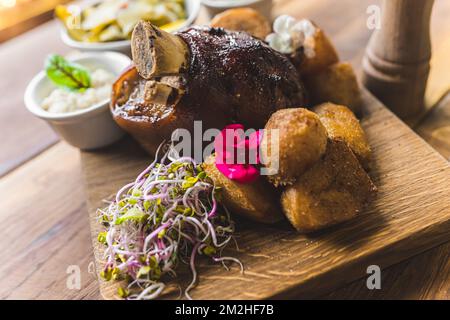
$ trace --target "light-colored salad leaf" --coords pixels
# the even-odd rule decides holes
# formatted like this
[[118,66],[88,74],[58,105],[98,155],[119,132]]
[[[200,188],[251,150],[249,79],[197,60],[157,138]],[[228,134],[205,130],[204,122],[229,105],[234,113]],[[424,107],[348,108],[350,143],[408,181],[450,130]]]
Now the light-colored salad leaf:
[[82,91],[86,89],[91,87],[91,78],[88,70],[77,64],[68,61],[63,57],[59,55],[53,54],[48,57],[46,61],[45,68],[46,74],[49,79],[56,85],[65,89],[73,91]]

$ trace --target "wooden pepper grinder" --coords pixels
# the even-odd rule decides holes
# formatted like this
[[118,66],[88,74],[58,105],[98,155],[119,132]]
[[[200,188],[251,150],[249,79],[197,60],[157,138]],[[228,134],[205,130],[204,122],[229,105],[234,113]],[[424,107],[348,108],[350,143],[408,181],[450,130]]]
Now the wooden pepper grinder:
[[363,63],[363,82],[366,87],[397,115],[403,119],[407,119],[419,114],[424,109],[424,95],[430,67],[431,50],[430,35],[430,18],[434,0],[384,0],[382,9],[381,28],[374,32],[367,48]]

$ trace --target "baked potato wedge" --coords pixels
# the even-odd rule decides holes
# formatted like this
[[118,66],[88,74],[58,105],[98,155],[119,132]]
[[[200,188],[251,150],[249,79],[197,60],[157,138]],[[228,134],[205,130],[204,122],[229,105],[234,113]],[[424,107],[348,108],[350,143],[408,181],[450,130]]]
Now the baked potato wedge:
[[311,48],[314,53],[314,55],[310,57],[297,51],[291,58],[299,73],[303,76],[305,76],[319,72],[325,69],[329,66],[339,61],[339,58],[336,49],[324,32],[313,23],[316,29],[313,35],[306,35],[305,40],[305,46]]
[[333,140],[342,140],[346,142],[354,153],[361,164],[367,170],[369,167],[371,156],[371,149],[366,137],[365,133],[359,121],[351,110],[344,106],[331,103],[324,103],[313,108],[313,111],[317,113],[322,123],[327,130],[329,138]]
[[288,187],[281,196],[281,202],[283,210],[290,222],[299,232],[306,233],[315,231],[350,219],[357,215],[365,206],[373,200],[377,189],[367,174],[361,166],[353,153],[345,142],[340,140],[330,140],[327,145],[327,150],[324,158],[308,171],[293,185]]
[[211,27],[219,27],[230,30],[237,31],[242,31],[246,32],[255,37],[264,40],[267,35],[271,32],[271,26],[268,20],[262,15],[257,11],[251,8],[234,8],[222,12],[218,14],[212,19],[210,23]]
[[327,138],[327,132],[317,115],[313,112],[303,108],[288,108],[279,110],[272,114],[265,127],[263,138],[261,142],[261,158],[264,165],[271,173],[268,177],[269,181],[276,186],[280,186],[293,184],[302,174],[319,160],[326,150]]
[[216,186],[221,188],[221,195],[223,204],[232,212],[258,222],[269,224],[274,223],[284,218],[276,195],[276,191],[263,177],[259,177],[255,182],[248,184],[239,183],[229,179],[222,174],[215,166],[215,156],[211,154],[205,161],[203,165],[205,171],[214,182]]
[[354,113],[358,113],[361,105],[361,96],[356,76],[350,63],[340,62],[331,65],[317,73],[309,74],[303,77],[304,83],[313,105],[320,104],[326,102],[331,102],[337,104],[346,106],[351,109]]

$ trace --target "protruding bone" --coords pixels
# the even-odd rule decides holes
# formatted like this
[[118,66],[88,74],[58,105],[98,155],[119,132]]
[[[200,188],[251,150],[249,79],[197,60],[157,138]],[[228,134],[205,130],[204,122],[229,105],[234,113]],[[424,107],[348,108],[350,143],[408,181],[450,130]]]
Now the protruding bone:
[[184,90],[175,87],[159,81],[150,80],[146,82],[144,92],[144,97],[145,101],[155,104],[163,105],[176,104],[184,93]]
[[183,73],[187,70],[189,61],[189,49],[186,43],[178,36],[168,33],[145,21],[140,21],[135,27],[133,31],[131,41],[132,57],[140,76],[146,79],[167,75]]

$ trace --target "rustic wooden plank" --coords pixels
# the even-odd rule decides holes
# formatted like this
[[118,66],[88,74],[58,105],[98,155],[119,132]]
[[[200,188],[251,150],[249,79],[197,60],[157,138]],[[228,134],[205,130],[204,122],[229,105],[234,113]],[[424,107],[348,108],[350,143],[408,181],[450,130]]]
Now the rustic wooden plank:
[[[87,270],[93,259],[92,250],[84,199],[84,194],[81,182],[78,150],[63,143],[58,144],[9,174],[0,179],[0,197],[3,209],[0,214],[3,226],[2,236],[3,240],[0,244],[3,262],[0,266],[0,299],[73,299],[98,297],[98,287],[96,277]],[[66,283],[68,275],[66,271],[71,264],[80,267],[81,290],[67,288]]]
[[[444,263],[449,261],[445,254],[449,250],[448,245],[427,252],[393,267],[383,270],[383,276],[387,275],[387,278],[383,278],[383,292],[390,298],[400,298],[404,297],[425,298],[441,297],[443,292],[448,291],[448,278]],[[297,12],[297,7],[286,5],[286,11],[278,11],[282,13],[305,12],[299,16],[314,17],[323,27],[336,43],[341,56],[345,60],[351,60],[357,70],[367,40],[370,34],[365,25],[365,9],[368,5],[377,2],[365,0],[350,3],[345,7],[334,4],[327,12],[331,15],[325,19],[320,18],[322,2],[326,4],[331,1],[296,1],[299,7]],[[52,261],[52,258],[46,256],[40,257],[46,250],[33,250],[34,259],[42,261],[47,259],[48,271],[56,270],[59,276],[47,283],[38,280],[44,275],[39,272],[35,272],[29,276],[27,280],[16,275],[16,289],[12,291],[11,296],[21,298],[34,296],[31,291],[38,290],[40,298],[98,298],[98,294],[96,281],[89,281],[83,282],[81,292],[65,291],[65,277],[60,275],[62,272],[65,276],[65,269],[60,266],[67,261],[73,261],[71,255],[73,251],[64,249],[58,252],[58,261]],[[446,41],[444,41],[448,36],[448,12],[450,5],[446,0],[437,0],[435,6],[432,22],[433,50],[438,59],[433,65],[430,79],[434,78],[433,69],[445,75],[449,75],[447,59],[448,52],[445,48]],[[39,41],[33,42],[33,36],[24,41],[19,42],[20,50],[13,51],[17,53],[41,51],[47,54],[48,42],[59,42],[55,29],[48,27],[40,33]],[[75,207],[81,206],[84,200],[82,193],[66,191],[60,194],[62,183],[51,189],[56,198],[58,197]],[[36,221],[28,217],[36,214],[43,216],[49,212],[59,210],[60,206],[54,206],[54,202],[46,202],[46,209],[28,210],[28,215],[22,215],[21,221],[30,221],[23,225],[30,229]],[[55,148],[60,149],[60,145],[58,144],[42,154],[46,160],[52,163],[66,163],[69,152],[58,152],[50,158],[45,156]],[[354,290],[355,294],[348,294],[342,290],[338,291],[336,297],[349,298],[381,297],[368,292],[364,285],[360,291]],[[25,144],[29,139],[33,139],[37,131],[29,130],[26,135],[11,130],[7,132],[13,132],[18,139],[10,140],[20,148],[20,144]],[[4,92],[11,92],[15,86],[20,85],[24,88],[26,83],[29,79],[23,78],[21,83],[15,82],[5,86],[5,82],[1,83],[0,89],[3,95],[0,104],[11,101],[5,99]],[[36,173],[33,179],[44,179],[47,169],[51,165],[33,166],[31,171]],[[7,190],[12,194],[20,194],[24,190],[21,182],[13,183],[10,179]],[[75,249],[85,251],[78,260],[83,261],[83,256],[89,257],[91,253],[91,246],[83,240]],[[21,199],[15,203],[8,202],[8,206],[4,207],[13,212],[20,212],[25,206],[20,202],[26,202]],[[77,190],[80,182],[75,182],[73,173],[67,172],[67,185]],[[1,69],[6,60],[0,59],[0,69],[15,73],[19,70],[22,74],[26,71],[17,63],[15,68]],[[25,201],[32,203],[42,201],[43,193],[35,193]],[[3,269],[0,273],[1,284],[0,288],[8,288],[12,284],[4,285],[7,274]],[[17,232],[13,239],[26,238],[23,229],[14,230],[9,233]],[[358,9],[358,14],[351,16],[355,19],[346,19],[347,11]],[[70,224],[65,223],[61,232],[71,234]],[[77,224],[77,228],[86,233],[88,226],[87,218],[83,227]],[[447,83],[444,77],[435,81],[438,86]],[[4,48],[16,40],[0,45],[0,57]],[[47,290],[39,291],[44,285],[54,281]],[[414,282],[402,293],[400,289],[410,282]],[[15,251],[10,251],[6,258],[10,259],[15,255]],[[30,161],[30,165],[36,161],[40,162],[41,155]],[[437,266],[436,270],[431,273],[427,266]],[[32,55],[19,55],[30,61]],[[407,270],[409,277],[402,277],[403,270]],[[5,177],[5,178],[20,172],[21,168]],[[278,2],[287,4],[292,0],[283,0]],[[18,265],[22,264],[24,260],[14,260]],[[2,153],[0,157],[8,154],[9,150],[7,146],[6,152]],[[86,270],[87,263],[83,263],[82,270]],[[20,268],[17,266],[10,266],[10,270]],[[3,114],[0,114],[0,119],[7,120],[7,117],[2,118]],[[60,177],[52,183],[61,182]],[[23,250],[23,246],[17,247],[18,251]],[[334,25],[336,20],[344,22]],[[17,54],[12,54],[8,56],[14,58]],[[0,124],[5,128],[5,120]],[[91,275],[89,274],[83,275],[83,279]],[[3,290],[0,297],[5,297]],[[5,149],[5,138],[2,145]],[[77,155],[70,153],[71,158]],[[415,293],[412,287],[418,288]],[[27,126],[32,118],[28,118]],[[336,19],[336,15],[343,18]],[[28,129],[21,126],[21,130]],[[423,291],[419,288],[428,288]],[[43,63],[40,59],[37,63]],[[24,145],[23,150],[28,149]],[[407,291],[413,291],[409,295]],[[33,76],[31,71],[29,77]],[[30,158],[26,156],[23,160]],[[2,110],[6,109],[2,105]],[[20,155],[19,151],[15,154]],[[51,176],[56,179],[55,175]],[[427,258],[419,258],[423,256]]]
[[416,130],[419,134],[448,160],[450,161],[450,90],[436,106],[416,128]]
[[0,91],[2,95],[0,102],[0,126],[2,130],[2,151],[0,155],[0,176],[33,157],[57,141],[57,137],[44,121],[36,118],[27,111],[23,102],[23,96],[26,86],[33,76],[43,68],[44,60],[49,53],[65,53],[69,51],[67,47],[63,45],[59,38],[57,24],[53,21],[41,26],[28,33],[0,45]]
[[[382,286],[381,290],[368,290],[366,286],[366,279],[359,280],[329,294],[322,296],[323,299],[439,299],[450,300],[450,243],[447,243],[389,268],[382,271]],[[420,123],[417,126],[415,130],[419,135],[448,160],[450,160],[450,93],[448,93],[432,110],[428,116]]]
[[[450,299],[450,277],[449,273],[450,249],[450,244],[445,244],[384,270],[382,274],[382,290],[369,291],[366,286],[366,279],[359,280],[342,288],[322,297],[326,299],[444,299]],[[450,44],[446,40],[450,35],[450,22],[448,18],[450,11],[449,3],[441,0],[437,0],[432,15],[431,28],[433,57],[431,63],[431,69],[426,96],[426,105],[430,112],[416,127],[416,132],[446,158],[450,161],[450,136],[448,126],[450,122],[450,95],[441,98],[443,94],[450,86],[450,66],[447,61],[447,57],[450,50]],[[358,68],[357,60],[361,60],[356,58],[354,64]],[[435,102],[441,99],[439,103]]]
[[431,109],[445,94],[450,88],[450,63],[448,62],[448,58],[450,50],[450,41],[447,40],[450,38],[450,21],[448,18],[450,15],[450,3],[445,0],[436,0],[432,14],[431,27],[432,53],[431,68],[425,98],[425,104],[428,109]]
[[[301,4],[297,4],[302,7],[297,10],[290,10],[290,7],[280,7],[278,13],[289,12],[295,12],[298,17],[304,16],[311,17],[319,23],[336,42],[342,58],[345,60],[351,60],[357,69],[359,69],[359,62],[364,51],[364,45],[369,37],[371,32],[365,27],[366,17],[363,13],[368,4],[375,4],[377,3],[361,1],[346,8],[349,9],[360,7],[356,10],[359,14],[353,19],[346,19],[345,22],[352,21],[346,24],[351,26],[347,28],[341,25],[337,27],[330,24],[338,19],[322,19],[320,16],[320,8],[311,8],[311,4],[306,1]],[[435,40],[437,35],[443,34],[442,21],[446,16],[442,9],[445,3],[442,1],[437,1],[436,8],[433,15],[432,32]],[[323,6],[323,1],[318,1],[319,6]],[[334,6],[334,9],[338,9],[341,6]],[[283,3],[289,3],[289,1],[283,1]],[[436,16],[441,18],[439,21]],[[281,1],[276,2],[281,4]]]
[[[299,235],[287,225],[275,226],[248,225],[238,220],[240,230],[238,234],[239,252],[229,249],[245,264],[247,272],[242,277],[237,270],[227,272],[218,267],[201,267],[200,284],[192,294],[196,299],[209,298],[235,298],[239,299],[279,297],[310,297],[337,287],[363,276],[368,265],[373,263],[386,267],[440,244],[450,240],[450,167],[446,161],[383,106],[365,92],[365,115],[362,122],[374,151],[375,165],[374,180],[379,189],[379,195],[372,208],[353,221],[319,234],[312,238]],[[98,152],[82,153],[83,174],[85,178],[96,262],[101,266],[102,248],[96,241],[96,236],[101,227],[97,219],[96,209],[101,205],[101,200],[106,198],[124,184],[132,180],[146,165],[151,160],[131,143],[125,140],[113,147]],[[112,298],[116,289],[114,285],[101,281],[101,292],[107,298]],[[251,287],[244,285],[251,282]],[[219,287],[223,290],[213,290]]]
[[433,299],[450,300],[450,259],[449,255],[450,249],[450,243],[447,243],[431,250],[425,252],[403,262],[381,271],[381,290],[369,290],[366,285],[366,277],[351,284],[320,297],[322,299],[424,299]]
[[[369,4],[377,4],[377,2],[369,1],[363,1],[353,2],[351,6],[338,6],[331,2],[327,3],[323,1],[317,1],[312,4],[309,1],[297,2],[294,9],[289,0],[277,1],[279,8],[278,13],[290,12],[299,17],[309,17],[317,21],[333,39],[336,43],[342,59],[352,61],[357,71],[360,66],[360,61],[363,54],[365,45],[371,33],[366,27],[366,19],[365,10]],[[437,0],[435,6],[432,22],[433,46],[433,51],[436,51],[438,47],[444,43],[442,40],[446,35],[447,28],[443,27],[448,21],[446,12],[450,7],[443,1]],[[358,14],[348,19],[321,18],[322,8],[327,6],[334,8],[328,12],[342,16],[347,15],[348,10],[358,12]],[[431,61],[436,70],[445,70],[446,63],[446,59],[439,59]],[[333,21],[345,21],[344,25],[333,25]],[[335,12],[343,7],[347,8],[345,12],[337,13]],[[398,284],[403,285],[401,281],[397,281],[393,285]],[[434,79],[434,74],[432,71],[430,79]],[[434,82],[439,86],[440,82]],[[419,280],[414,283],[420,283]],[[365,295],[360,293],[361,297]],[[435,87],[431,84],[431,88]],[[425,262],[426,260],[420,260]],[[444,72],[441,73],[448,74]]]
[[50,52],[65,53],[69,51],[60,41],[56,24],[52,21],[41,26],[26,34],[0,45],[0,75],[0,91],[2,95],[0,102],[0,125],[2,129],[2,151],[0,155],[0,176],[38,154],[49,146],[55,143],[58,139],[54,132],[50,129],[44,121],[36,118],[26,110],[23,101],[23,94],[28,83],[34,75],[42,69],[45,58]]
[[[366,279],[362,279],[324,296],[320,297],[326,299],[350,299],[354,298],[367,299],[450,299],[450,243],[447,243],[394,266],[383,271],[382,276],[382,289],[371,291],[366,288]],[[417,133],[442,155],[448,160],[450,160],[450,92],[432,109],[430,113],[415,129]]]

